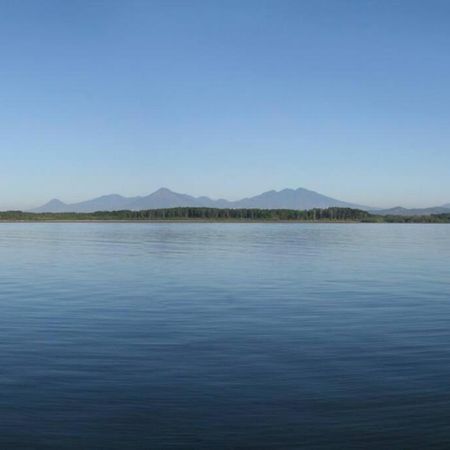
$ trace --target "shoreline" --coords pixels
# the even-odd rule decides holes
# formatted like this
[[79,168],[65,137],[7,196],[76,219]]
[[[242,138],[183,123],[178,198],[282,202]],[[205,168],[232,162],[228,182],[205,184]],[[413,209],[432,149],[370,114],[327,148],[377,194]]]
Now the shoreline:
[[335,207],[324,209],[297,210],[281,209],[237,209],[197,208],[179,207],[137,211],[120,210],[116,211],[99,211],[88,213],[32,213],[20,211],[6,211],[0,212],[0,223],[156,223],[227,223],[234,224],[257,223],[303,223],[311,224],[326,223],[330,224],[383,223],[450,223],[450,213],[422,216],[382,215],[372,214],[366,211],[356,209]]
[[330,224],[333,223],[346,224],[369,223],[371,222],[348,221],[315,221],[293,220],[206,220],[202,219],[196,220],[190,219],[170,220],[172,219],[164,220],[107,220],[109,219],[101,220],[58,220],[52,219],[54,220],[0,220],[0,224],[5,223],[222,223],[229,223],[238,224],[243,223],[247,224],[256,223],[302,223],[315,224],[326,223]]
[[422,224],[440,224],[447,225],[450,223],[442,222],[407,222],[359,221],[337,221],[325,220],[317,221],[295,220],[211,220],[201,219],[197,220],[191,219],[186,219],[172,220],[174,219],[161,220],[157,219],[153,220],[111,220],[107,219],[103,220],[98,220],[94,219],[88,220],[63,220],[53,219],[51,220],[0,220],[0,224],[11,224],[15,223],[20,224],[28,223],[39,224],[53,223],[54,224],[58,223],[75,224],[79,223],[88,224],[99,224],[104,223],[115,224],[119,223],[134,224],[149,224],[153,223],[158,224],[167,223],[174,224],[178,223],[187,224],[203,224],[207,223],[214,224],[274,224],[363,224],[398,224],[402,225],[413,224],[417,225]]

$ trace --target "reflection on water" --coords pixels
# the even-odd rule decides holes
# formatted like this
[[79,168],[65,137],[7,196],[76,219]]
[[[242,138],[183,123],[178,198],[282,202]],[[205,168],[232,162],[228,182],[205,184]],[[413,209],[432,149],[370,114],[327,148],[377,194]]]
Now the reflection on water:
[[0,224],[0,449],[275,448],[448,448],[450,437],[450,225],[221,224]]

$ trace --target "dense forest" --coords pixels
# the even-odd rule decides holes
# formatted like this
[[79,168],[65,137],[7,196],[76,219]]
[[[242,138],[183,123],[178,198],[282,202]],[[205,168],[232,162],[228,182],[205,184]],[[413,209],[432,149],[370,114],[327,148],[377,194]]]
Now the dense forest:
[[0,221],[130,221],[247,221],[293,221],[316,222],[352,222],[375,223],[450,223],[450,214],[439,214],[424,216],[388,216],[374,215],[358,209],[342,208],[313,209],[304,211],[285,209],[223,209],[196,207],[180,207],[178,208],[156,209],[137,211],[124,210],[120,211],[100,211],[92,213],[34,213],[18,211],[10,211],[0,212]]

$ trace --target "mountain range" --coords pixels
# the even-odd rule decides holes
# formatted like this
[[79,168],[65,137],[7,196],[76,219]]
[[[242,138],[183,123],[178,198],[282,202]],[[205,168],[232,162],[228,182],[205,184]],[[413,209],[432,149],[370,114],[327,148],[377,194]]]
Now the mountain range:
[[450,213],[450,203],[435,208],[409,209],[398,207],[387,209],[378,209],[339,200],[304,188],[292,189],[284,189],[279,191],[271,190],[255,196],[245,198],[235,201],[231,201],[224,199],[212,199],[205,196],[197,197],[172,191],[166,188],[161,188],[146,196],[126,197],[116,194],[106,195],[89,200],[70,204],[65,203],[58,199],[54,199],[41,206],[30,211],[38,213],[49,212],[55,213],[62,212],[71,212],[84,213],[100,211],[129,210],[140,210],[179,207],[242,208],[281,209],[288,209],[305,210],[314,208],[345,207],[362,209],[383,215],[425,215],[445,213]]
[[206,196],[196,197],[174,192],[166,188],[162,188],[146,196],[126,197],[116,194],[107,195],[77,203],[67,204],[58,199],[54,199],[41,206],[30,211],[39,213],[46,212],[87,212],[121,210],[137,210],[182,207],[241,208],[284,209],[293,209],[302,210],[315,208],[344,207],[367,209],[363,206],[335,199],[303,188],[293,189],[286,189],[279,191],[271,190],[255,196],[235,201],[230,201],[223,199],[214,200]]

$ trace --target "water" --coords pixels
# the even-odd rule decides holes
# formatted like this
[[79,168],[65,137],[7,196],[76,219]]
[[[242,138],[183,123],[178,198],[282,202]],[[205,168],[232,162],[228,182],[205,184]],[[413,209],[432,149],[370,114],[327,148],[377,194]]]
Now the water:
[[344,449],[359,448],[450,448],[450,225],[211,224],[54,224],[0,224],[0,449],[132,449],[187,448],[191,449],[272,448]]

